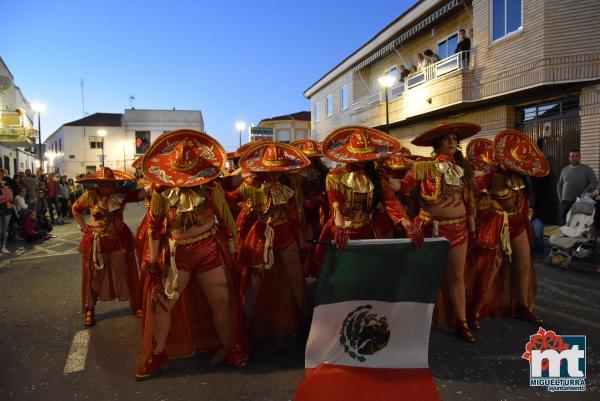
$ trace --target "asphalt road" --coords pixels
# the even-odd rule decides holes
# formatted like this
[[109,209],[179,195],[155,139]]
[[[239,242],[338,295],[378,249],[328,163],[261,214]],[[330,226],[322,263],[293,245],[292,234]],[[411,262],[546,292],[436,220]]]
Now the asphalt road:
[[[134,365],[139,346],[140,320],[130,314],[126,303],[100,303],[97,309],[98,325],[88,330],[83,327],[80,306],[80,256],[76,251],[79,233],[72,223],[55,229],[58,237],[34,248],[20,250],[18,256],[0,262],[0,400],[108,400],[147,401],[170,400],[243,401],[291,400],[296,386],[303,376],[303,344],[295,337],[278,344],[254,344],[250,362],[243,368],[216,367],[209,365],[207,356],[199,355],[189,359],[172,361],[166,373],[144,382],[134,381]],[[587,334],[587,391],[583,393],[550,393],[544,388],[529,388],[529,364],[521,358],[525,344],[538,326],[513,319],[492,319],[485,322],[482,330],[476,332],[477,342],[469,345],[442,329],[434,328],[431,333],[430,350],[430,364],[442,400],[600,400],[600,368],[598,346],[600,335],[600,276],[554,269],[537,264],[538,282],[537,312],[547,320],[542,327],[554,330],[559,334]],[[84,370],[64,374],[73,343],[88,337]],[[125,215],[133,230],[143,213],[143,206],[132,204]]]

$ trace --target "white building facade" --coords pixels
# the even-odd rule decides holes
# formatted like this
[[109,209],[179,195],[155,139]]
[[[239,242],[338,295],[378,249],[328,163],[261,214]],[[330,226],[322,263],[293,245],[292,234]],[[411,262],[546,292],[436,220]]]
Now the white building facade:
[[49,166],[49,170],[72,177],[92,172],[102,167],[102,157],[104,154],[104,166],[133,173],[132,162],[138,157],[143,154],[155,139],[164,132],[185,128],[203,131],[204,125],[201,110],[149,110],[127,109],[123,114],[117,113],[96,113],[78,120],[63,125],[46,139],[46,154]]

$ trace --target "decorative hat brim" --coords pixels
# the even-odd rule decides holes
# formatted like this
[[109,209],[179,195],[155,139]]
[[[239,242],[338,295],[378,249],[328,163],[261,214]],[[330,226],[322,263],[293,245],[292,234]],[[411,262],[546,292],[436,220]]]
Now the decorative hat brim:
[[442,124],[415,137],[411,142],[413,144],[419,146],[433,146],[435,140],[446,135],[455,134],[458,140],[462,140],[472,136],[481,130],[480,125],[463,122],[458,122],[456,123]]
[[[290,145],[281,143],[269,142],[265,141],[254,146],[245,152],[238,162],[243,171],[256,173],[265,172],[288,172],[300,170],[310,165],[310,160],[306,157],[302,151]],[[274,145],[280,147],[284,156],[284,160],[273,163],[264,160],[263,156],[265,151],[270,145]]]
[[[373,128],[358,126],[345,126],[335,130],[324,139],[322,147],[324,155],[329,159],[337,162],[346,163],[369,161],[391,156],[398,152],[401,147],[400,142],[393,137]],[[366,149],[359,151],[356,149],[351,149],[350,142],[350,136],[358,130],[360,130],[368,135],[372,143],[371,149]]]
[[[494,139],[493,144],[496,159],[501,166],[507,170],[534,177],[542,177],[548,175],[550,169],[549,164],[545,156],[533,141],[526,135],[523,132],[511,129],[507,129],[498,133]],[[518,154],[518,150],[519,146],[527,149],[527,154]]]

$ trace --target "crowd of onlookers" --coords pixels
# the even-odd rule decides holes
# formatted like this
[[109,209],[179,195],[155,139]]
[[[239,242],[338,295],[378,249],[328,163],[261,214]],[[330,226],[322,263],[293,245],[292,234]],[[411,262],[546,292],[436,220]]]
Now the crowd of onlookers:
[[[441,58],[430,49],[427,49],[417,54],[417,64],[408,68],[404,65],[399,65],[398,77],[399,81],[403,82],[407,79],[425,70],[429,66],[441,60],[439,59]],[[465,29],[460,29],[458,35],[458,42],[454,53],[457,53],[470,50],[471,46],[470,39],[466,35]],[[464,59],[468,60],[468,54],[466,54]]]
[[10,253],[6,246],[8,240],[24,240],[28,242],[43,241],[53,237],[49,234],[55,224],[65,224],[72,218],[71,207],[73,203],[83,193],[84,188],[65,175],[46,174],[41,171],[36,175],[32,174],[31,170],[27,168],[26,172],[19,171],[12,179],[6,170],[0,170],[0,254],[6,254]]

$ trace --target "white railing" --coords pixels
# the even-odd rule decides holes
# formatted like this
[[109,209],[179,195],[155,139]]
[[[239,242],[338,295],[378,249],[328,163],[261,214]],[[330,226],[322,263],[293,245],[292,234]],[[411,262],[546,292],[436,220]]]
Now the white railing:
[[381,91],[379,91],[371,95],[367,98],[367,102],[369,105],[373,104],[378,103],[381,101],[382,97],[381,95],[382,95]]
[[427,67],[422,71],[406,79],[407,89],[410,89],[417,86],[452,72],[470,67],[471,59],[470,51],[463,51],[450,56]]

